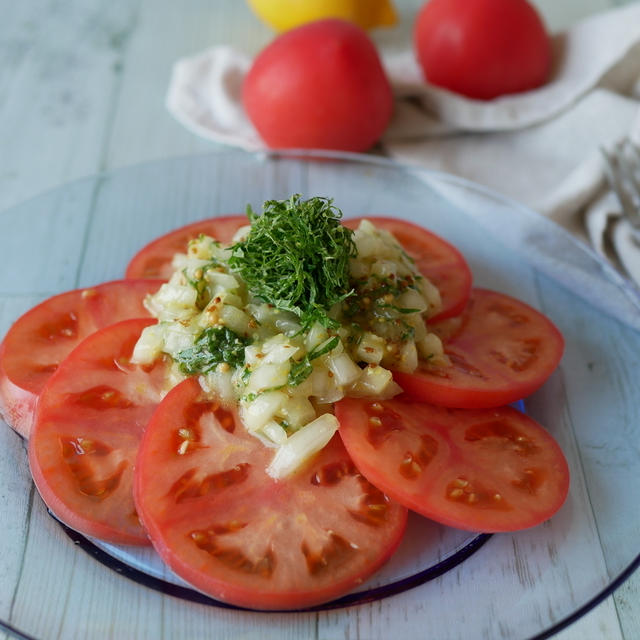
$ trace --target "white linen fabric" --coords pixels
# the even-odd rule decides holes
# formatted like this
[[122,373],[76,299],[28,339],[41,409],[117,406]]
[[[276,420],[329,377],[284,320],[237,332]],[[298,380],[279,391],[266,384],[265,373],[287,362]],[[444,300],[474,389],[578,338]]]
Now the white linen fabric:
[[[590,245],[630,279],[628,294],[640,301],[640,249],[632,237],[628,223],[621,219],[619,204],[607,186],[599,147],[610,147],[627,135],[640,144],[640,2],[590,17],[553,37],[554,69],[550,82],[536,90],[486,101],[471,100],[424,83],[412,51],[380,53],[396,96],[394,116],[380,143],[386,155],[401,162],[457,175],[494,189],[552,219]],[[208,139],[254,151],[266,148],[242,108],[241,93],[242,81],[251,64],[251,56],[224,45],[175,62],[167,95],[167,107],[172,115],[192,132]],[[640,321],[626,318],[628,324],[640,326]],[[636,314],[640,314],[640,302],[633,302]]]

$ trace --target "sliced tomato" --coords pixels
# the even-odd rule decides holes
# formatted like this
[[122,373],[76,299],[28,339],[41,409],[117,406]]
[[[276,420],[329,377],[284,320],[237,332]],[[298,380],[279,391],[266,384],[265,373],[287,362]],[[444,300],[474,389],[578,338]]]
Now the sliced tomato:
[[482,289],[474,289],[467,307],[460,317],[429,325],[432,330],[441,335],[445,352],[450,361],[450,365],[437,365],[422,361],[415,373],[394,372],[394,378],[409,395],[442,406],[456,408],[482,408],[502,406],[526,397],[539,388],[557,368],[563,353],[564,341],[560,332],[548,318],[525,303],[500,293]]
[[0,412],[6,422],[25,438],[29,437],[37,397],[44,385],[66,356],[86,337],[100,328],[125,319],[150,316],[143,304],[144,297],[158,289],[163,282],[159,280],[125,280],[110,282],[87,288],[75,290],[60,294],[46,300],[24,314],[12,326],[0,346]]
[[142,329],[155,321],[148,319],[134,319],[112,325],[89,336],[66,358],[45,386],[39,399],[29,445],[29,462],[36,487],[50,510],[62,521],[77,531],[109,542],[127,544],[150,544],[134,508],[132,487],[134,462],[142,432],[158,403],[166,384],[167,364],[162,358],[152,367],[143,367],[130,363],[130,357]]
[[168,233],[156,239],[145,246],[133,257],[126,268],[125,278],[157,278],[168,280],[173,271],[171,264],[175,254],[186,252],[188,242],[202,234],[208,235],[216,239],[223,244],[229,244],[237,230],[241,227],[249,224],[248,218],[243,215],[234,215],[203,220],[184,226]]
[[517,530],[534,526],[551,517],[562,505],[568,492],[569,480],[568,466],[560,448],[551,435],[535,421],[511,407],[472,410],[448,409],[400,397],[392,400],[344,399],[334,406],[340,425],[339,434],[358,468],[368,480],[391,497],[424,516],[449,526],[472,531],[493,532]]
[[175,573],[200,590],[220,600],[253,609],[299,609],[327,601],[359,585],[388,559],[401,539],[406,523],[406,509],[390,500],[358,473],[337,435],[306,467],[286,479],[274,480],[265,471],[275,452],[247,433],[233,410],[228,410],[204,396],[196,379],[188,379],[172,390],[161,403],[145,431],[136,463],[135,496],[137,508],[156,550]]
[[[472,284],[472,273],[463,255],[451,244],[437,235],[417,225],[398,219],[373,216],[366,218],[375,225],[392,233],[408,254],[415,260],[418,270],[439,289],[442,301],[442,310],[429,321],[434,322],[457,315],[463,311],[468,300]],[[350,228],[355,229],[363,218],[344,219],[344,224]]]

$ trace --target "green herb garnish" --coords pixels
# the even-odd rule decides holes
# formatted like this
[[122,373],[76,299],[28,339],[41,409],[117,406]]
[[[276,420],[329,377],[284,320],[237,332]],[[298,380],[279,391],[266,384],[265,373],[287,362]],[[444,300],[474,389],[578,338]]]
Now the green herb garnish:
[[414,339],[415,335],[415,328],[407,323],[402,321],[402,326],[404,327],[404,331],[401,335],[400,340],[404,342]]
[[293,387],[297,386],[306,380],[313,371],[311,361],[333,350],[338,345],[339,341],[338,335],[333,338],[311,350],[301,361],[291,361],[290,371],[288,378],[288,384]]
[[296,387],[306,380],[312,372],[313,368],[308,358],[306,357],[297,362],[292,362],[291,365],[288,377],[288,384],[292,387]]
[[400,307],[396,305],[384,303],[377,303],[376,306],[382,309],[389,309],[401,314],[412,314],[419,313],[421,310],[414,308],[408,308]]
[[240,274],[253,295],[279,309],[292,312],[299,317],[304,328],[308,328],[317,321],[326,327],[338,325],[328,314],[331,307],[352,294],[349,285],[349,260],[357,254],[351,231],[340,224],[342,213],[332,203],[330,199],[318,197],[302,200],[300,195],[294,195],[288,200],[271,200],[264,203],[262,215],[257,215],[249,205],[246,212],[253,225],[247,238],[233,246],[229,266]]
[[208,327],[196,339],[193,347],[179,352],[175,357],[183,373],[190,375],[201,373],[207,373],[215,369],[217,365],[224,362],[234,367],[241,366],[244,362],[244,348],[250,343],[250,339],[242,337],[226,327]]

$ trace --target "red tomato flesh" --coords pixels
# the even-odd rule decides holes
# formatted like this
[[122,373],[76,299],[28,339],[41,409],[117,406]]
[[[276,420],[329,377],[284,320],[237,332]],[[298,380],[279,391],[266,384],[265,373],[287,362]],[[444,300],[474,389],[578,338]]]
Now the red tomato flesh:
[[246,432],[234,411],[223,408],[217,402],[204,396],[196,379],[188,379],[172,390],[161,403],[145,431],[136,463],[135,494],[136,506],[157,552],[174,572],[198,589],[225,602],[254,609],[300,609],[327,601],[359,585],[388,559],[398,545],[406,525],[407,510],[393,502],[363,478],[356,469],[337,436],[301,470],[285,479],[273,480],[265,471],[275,451]]
[[547,519],[561,507],[568,493],[569,475],[567,463],[558,445],[549,433],[532,419],[510,407],[474,410],[447,409],[402,397],[390,400],[343,399],[335,405],[342,440],[358,468],[369,481],[394,499],[426,517],[455,528],[485,532],[511,531],[531,527]]
[[485,408],[502,406],[526,397],[539,388],[557,368],[563,353],[564,343],[562,335],[548,318],[525,303],[500,293],[482,289],[474,289],[467,307],[461,316],[430,325],[431,330],[441,335],[445,352],[452,364],[445,366],[422,361],[413,373],[394,372],[394,378],[408,395],[441,406],[456,408]]
[[230,244],[234,235],[239,228],[249,224],[248,218],[243,215],[233,215],[202,220],[179,228],[159,237],[143,247],[131,260],[126,269],[125,278],[156,278],[168,280],[173,273],[172,260],[176,253],[186,253],[188,242],[202,234],[213,237],[224,245]]
[[[417,225],[398,219],[372,216],[366,218],[376,226],[391,232],[400,243],[408,255],[413,258],[420,273],[426,277],[439,289],[442,301],[442,310],[431,318],[429,322],[436,322],[442,319],[461,314],[469,298],[472,284],[472,273],[463,255],[452,245],[442,238]],[[345,226],[355,229],[364,218],[352,218],[344,221]]]
[[83,289],[79,289],[60,294],[46,300],[21,316],[12,326],[0,346],[0,413],[5,421],[25,438],[29,438],[37,397],[47,381],[63,360],[84,338],[101,328],[125,319],[150,316],[143,304],[144,297],[158,289],[162,281],[152,280],[128,280],[110,282]]
[[152,319],[134,319],[117,323],[90,335],[65,359],[46,384],[39,399],[29,445],[29,462],[36,486],[47,506],[60,520],[81,533],[114,543],[143,545],[149,543],[135,510],[132,488],[134,462],[141,434],[160,399],[166,383],[167,363],[161,358],[152,367],[143,367],[130,363],[131,354],[143,328],[154,323]]

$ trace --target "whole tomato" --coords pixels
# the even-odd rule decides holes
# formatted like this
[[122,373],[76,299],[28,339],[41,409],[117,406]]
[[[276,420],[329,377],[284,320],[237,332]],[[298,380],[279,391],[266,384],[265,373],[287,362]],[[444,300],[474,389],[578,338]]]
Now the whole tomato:
[[535,88],[545,83],[549,76],[551,64],[551,43],[543,22],[535,9],[525,0],[430,0],[419,12],[415,24],[414,39],[417,56],[426,78],[431,84],[445,88],[471,98],[487,100],[505,94],[517,93]]
[[272,148],[313,148],[355,151],[365,151],[377,141],[389,122],[393,107],[392,91],[373,43],[360,27],[339,19],[327,19],[306,24],[280,35],[258,55],[245,79],[243,87],[243,103],[249,118],[266,144]]

